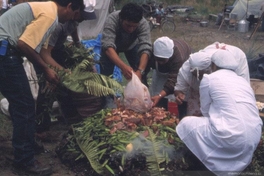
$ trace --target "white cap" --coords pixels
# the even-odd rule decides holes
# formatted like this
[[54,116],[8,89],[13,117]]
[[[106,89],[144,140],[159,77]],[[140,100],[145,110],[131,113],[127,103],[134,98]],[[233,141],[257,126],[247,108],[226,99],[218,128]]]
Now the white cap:
[[169,59],[173,54],[174,50],[173,47],[174,49],[174,44],[173,40],[165,36],[166,37],[161,37],[155,40],[153,48],[154,52],[153,51],[154,56],[162,58],[166,58]]
[[211,59],[213,63],[217,66],[221,68],[233,70],[236,70],[237,69],[239,64],[236,59],[232,53],[226,50],[219,50],[217,51],[213,54]]
[[84,0],[84,5],[85,7],[82,13],[82,15],[84,19],[85,20],[89,20],[96,19],[96,16],[94,12],[95,7],[96,3],[96,0]]
[[211,59],[210,55],[205,52],[197,52],[195,53],[190,55],[189,61],[190,65],[190,70],[191,72],[195,70],[204,70],[208,68],[211,64]]
[[91,12],[89,13],[94,12],[94,8],[96,4],[96,0],[84,0],[84,5],[85,7],[84,11],[87,12]]

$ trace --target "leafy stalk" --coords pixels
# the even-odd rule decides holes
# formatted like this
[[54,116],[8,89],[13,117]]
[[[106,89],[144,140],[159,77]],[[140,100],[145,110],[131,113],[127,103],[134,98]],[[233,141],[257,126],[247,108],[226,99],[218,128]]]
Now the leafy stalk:
[[150,147],[145,148],[144,153],[145,154],[147,163],[148,169],[152,176],[162,176],[161,171],[164,169],[160,168],[160,164],[165,161],[165,158],[162,153],[163,153],[161,150],[161,146],[163,146],[163,141],[158,141],[156,140],[156,136],[153,132],[149,127],[145,128],[147,129],[149,133],[149,137],[148,138],[151,142],[151,143]]

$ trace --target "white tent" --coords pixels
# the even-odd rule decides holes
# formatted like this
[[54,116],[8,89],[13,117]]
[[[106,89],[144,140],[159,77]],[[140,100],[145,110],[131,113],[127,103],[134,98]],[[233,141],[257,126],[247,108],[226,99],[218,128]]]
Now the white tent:
[[99,35],[98,34],[102,32],[102,29],[105,21],[109,12],[113,11],[114,9],[113,10],[114,1],[112,0],[97,0],[96,3],[95,9],[95,13],[97,18],[94,20],[90,20],[84,21],[78,25],[78,34],[80,39],[83,40],[94,38],[95,38]]
[[230,14],[237,14],[237,20],[247,19],[246,18],[250,16],[248,15],[254,15],[256,19],[257,18],[261,16],[261,10],[260,12],[261,4],[264,3],[264,0],[236,0],[233,5],[234,7]]

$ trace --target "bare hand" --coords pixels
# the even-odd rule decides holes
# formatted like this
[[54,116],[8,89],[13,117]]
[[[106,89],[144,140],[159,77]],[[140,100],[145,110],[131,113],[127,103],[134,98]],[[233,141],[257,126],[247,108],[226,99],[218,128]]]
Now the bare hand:
[[134,72],[138,77],[141,81],[142,80],[142,76],[140,71],[138,70],[135,72]]
[[161,97],[157,95],[155,96],[154,96],[150,99],[154,102],[153,103],[152,107],[155,107],[157,105],[161,98]]
[[45,86],[41,91],[41,93],[43,93],[47,94],[52,92],[56,89],[56,85],[54,84],[52,84],[48,82],[46,82]]
[[56,72],[50,68],[47,68],[44,72],[46,78],[49,83],[57,85],[59,82],[59,78]]
[[122,72],[124,76],[127,80],[130,80],[132,77],[132,73],[133,69],[129,66],[124,66],[126,67],[122,68]]
[[182,104],[184,99],[185,99],[185,94],[181,92],[179,92],[175,94],[176,103],[180,105]]

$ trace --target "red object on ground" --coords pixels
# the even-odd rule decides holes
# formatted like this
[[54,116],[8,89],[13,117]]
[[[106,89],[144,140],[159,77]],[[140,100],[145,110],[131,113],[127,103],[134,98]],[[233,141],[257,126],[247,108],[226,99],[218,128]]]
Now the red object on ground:
[[178,107],[177,103],[172,101],[168,101],[168,111],[173,114],[177,116],[178,116]]

